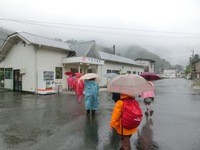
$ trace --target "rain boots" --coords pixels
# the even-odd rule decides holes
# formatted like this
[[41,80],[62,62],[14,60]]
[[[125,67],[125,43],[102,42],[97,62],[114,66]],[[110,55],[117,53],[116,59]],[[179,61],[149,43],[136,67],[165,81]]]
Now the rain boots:
[[[96,110],[92,110],[92,117],[95,117],[95,114]],[[86,110],[87,112],[86,113],[88,117],[90,114],[90,110]]]
[[92,110],[92,117],[95,117],[95,110]]
[[87,115],[90,115],[90,110],[85,110],[87,111]]

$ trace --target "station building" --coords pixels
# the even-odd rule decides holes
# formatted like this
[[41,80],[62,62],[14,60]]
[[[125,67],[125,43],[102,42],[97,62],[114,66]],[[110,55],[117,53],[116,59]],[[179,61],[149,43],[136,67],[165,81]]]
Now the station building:
[[10,89],[14,91],[25,91],[39,94],[56,93],[56,87],[61,88],[58,90],[67,90],[67,80],[68,76],[64,73],[70,71],[75,72],[79,72],[83,74],[88,73],[97,73],[99,76],[99,84],[101,88],[107,86],[107,78],[104,77],[105,74],[113,72],[119,74],[139,74],[145,71],[144,70],[145,66],[131,59],[113,54],[103,52],[98,50],[95,41],[89,41],[80,43],[72,44],[67,43],[50,39],[24,32],[17,32],[9,35],[4,43],[0,48],[0,82],[1,88]]

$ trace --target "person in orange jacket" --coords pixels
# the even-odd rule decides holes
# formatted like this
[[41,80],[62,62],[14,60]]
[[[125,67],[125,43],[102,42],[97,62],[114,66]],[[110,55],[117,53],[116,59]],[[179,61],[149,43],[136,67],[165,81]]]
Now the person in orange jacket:
[[122,100],[119,100],[117,101],[113,110],[111,119],[110,123],[110,127],[115,129],[120,136],[121,143],[121,147],[120,150],[131,150],[130,137],[131,139],[132,134],[136,133],[137,132],[137,128],[130,129],[126,129],[123,127],[122,129],[121,120],[123,104],[123,100],[122,99],[124,99],[135,98],[125,94],[120,94],[120,99]]

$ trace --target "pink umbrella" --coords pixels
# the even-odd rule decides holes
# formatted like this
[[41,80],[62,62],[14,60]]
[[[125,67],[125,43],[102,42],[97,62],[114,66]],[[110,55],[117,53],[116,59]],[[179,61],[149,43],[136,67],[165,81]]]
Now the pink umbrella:
[[107,91],[112,92],[127,94],[133,96],[137,96],[141,94],[146,91],[150,91],[154,90],[154,87],[153,87],[142,77],[138,75],[134,74],[127,74],[125,75],[119,75],[116,77],[110,80],[107,87]]

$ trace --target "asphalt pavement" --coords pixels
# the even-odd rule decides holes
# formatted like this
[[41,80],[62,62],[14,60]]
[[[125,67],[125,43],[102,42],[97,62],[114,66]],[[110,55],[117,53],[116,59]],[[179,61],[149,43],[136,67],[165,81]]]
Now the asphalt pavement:
[[[113,108],[115,104],[113,100],[111,100],[111,95],[105,88],[100,90],[100,105],[95,118],[90,117],[88,118],[85,114],[85,110],[84,103],[77,103],[73,92],[66,91],[49,95],[38,95],[27,93],[21,93],[0,89],[0,150],[118,150],[120,145],[119,139],[117,134],[109,129],[109,123]],[[184,79],[164,79],[154,82],[156,89],[155,93],[156,97],[154,101],[151,105],[152,109],[154,109],[154,113],[152,117],[146,117],[144,116],[141,124],[138,129],[138,133],[134,134],[131,138],[131,145],[133,150],[141,150],[145,149],[156,150],[200,150],[200,132],[199,128],[200,124],[200,89],[192,87],[193,81]],[[145,109],[142,98],[137,97],[137,99],[144,111]]]

